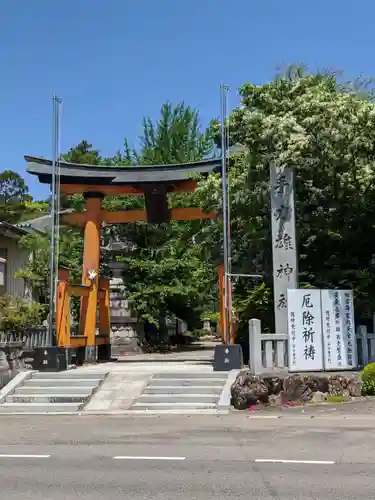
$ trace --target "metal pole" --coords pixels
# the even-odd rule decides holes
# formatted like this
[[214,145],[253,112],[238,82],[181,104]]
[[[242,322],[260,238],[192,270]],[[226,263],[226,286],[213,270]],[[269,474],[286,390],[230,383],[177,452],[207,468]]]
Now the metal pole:
[[56,241],[56,208],[57,168],[58,155],[59,135],[59,108],[61,101],[58,97],[54,95],[52,100],[53,108],[52,139],[52,170],[51,193],[51,209],[50,213],[51,223],[51,237],[50,260],[49,300],[48,332],[47,337],[47,345],[52,345],[54,338],[54,332],[53,332],[55,312],[56,294],[56,257],[55,253]]
[[229,88],[227,85],[221,84],[221,91],[220,95],[221,107],[221,149],[222,183],[222,200],[223,222],[223,242],[224,264],[224,283],[225,305],[225,340],[226,344],[230,344],[230,328],[229,321],[230,323],[229,294],[229,285],[228,280],[229,276],[228,227],[228,200],[227,177],[227,162],[226,139],[226,131],[225,127],[226,115],[226,94]]
[[230,276],[233,277],[237,277],[254,278],[259,278],[259,279],[263,278],[263,276],[259,274],[250,274],[234,273],[230,273]]
[[[227,179],[227,237],[228,259],[228,274],[227,278],[228,284],[228,309],[230,313],[230,320],[232,321],[232,255],[231,232],[231,204],[230,187],[229,170],[228,157],[226,155]],[[225,150],[227,155],[229,154],[229,121],[226,125],[224,121],[225,141]],[[230,87],[226,85],[226,92],[224,98],[224,117],[227,118],[228,116],[228,92]]]

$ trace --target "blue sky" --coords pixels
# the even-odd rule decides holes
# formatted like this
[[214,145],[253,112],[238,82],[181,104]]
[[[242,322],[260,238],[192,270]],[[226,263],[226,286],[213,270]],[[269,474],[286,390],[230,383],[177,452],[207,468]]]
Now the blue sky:
[[10,169],[24,175],[32,193],[37,198],[47,197],[48,189],[26,174],[23,154],[51,156],[51,99],[54,92],[63,99],[61,141],[61,150],[65,151],[83,139],[88,140],[105,155],[111,155],[122,146],[125,135],[135,145],[141,130],[141,121],[144,114],[156,119],[162,103],[168,100],[174,103],[182,101],[200,109],[202,124],[219,115],[219,86],[222,81],[231,85],[229,100],[230,108],[238,103],[237,88],[246,81],[262,83],[272,78],[279,68],[293,62],[305,62],[311,68],[330,68],[344,70],[348,78],[360,74],[375,76],[373,25],[375,17],[375,1],[360,0],[355,3],[344,0],[231,0],[35,0],[0,0],[0,118],[1,170]]

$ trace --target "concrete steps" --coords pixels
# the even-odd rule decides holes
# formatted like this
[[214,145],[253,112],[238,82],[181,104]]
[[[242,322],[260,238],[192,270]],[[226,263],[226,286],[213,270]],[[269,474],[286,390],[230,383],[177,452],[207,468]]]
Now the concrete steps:
[[92,394],[93,390],[97,387],[87,386],[61,386],[57,385],[53,386],[27,385],[23,385],[16,388],[14,392],[15,395],[23,395],[27,396],[35,393],[40,394],[58,393],[62,395],[63,394],[65,395],[76,394],[88,396]]
[[[55,387],[57,383],[59,386],[61,383],[61,379],[58,377],[56,377],[58,374],[53,378],[51,373],[50,375],[51,378],[46,378],[36,379],[32,378],[26,381],[25,382],[25,387],[42,387],[40,386],[49,387]],[[84,387],[95,387],[100,384],[102,379],[100,378],[93,379],[93,378],[86,379],[76,377],[78,378],[74,378],[74,382],[77,386]],[[71,380],[64,379],[64,382],[71,383]]]
[[210,415],[224,415],[228,414],[228,410],[212,408],[171,408],[167,409],[163,408],[155,408],[150,410],[144,409],[138,409],[135,407],[126,414],[135,415],[161,415]]
[[0,404],[0,414],[4,413],[19,414],[40,414],[53,413],[51,414],[59,413],[64,414],[69,413],[74,413],[79,410],[77,410],[77,403],[11,403],[8,402]]
[[155,385],[144,387],[143,395],[170,394],[181,394],[181,390],[183,389],[183,394],[187,395],[190,394],[197,394],[202,395],[206,394],[213,395],[220,395],[222,391],[222,384],[218,385],[208,386],[190,385],[177,386],[179,385],[169,385],[167,386],[159,385]]
[[105,378],[105,374],[97,374],[76,372],[72,370],[58,373],[35,372],[20,385],[15,388],[5,399],[0,405],[0,413],[27,413],[32,414],[39,413],[43,414],[48,413],[74,413],[79,411],[89,399]]
[[155,374],[143,390],[142,394],[133,403],[131,410],[140,413],[169,414],[174,413],[178,414],[211,413],[216,413],[218,409],[218,405],[220,398],[228,377],[228,373],[210,372],[195,372],[179,373],[168,372]]
[[162,403],[162,404],[171,402],[176,403],[191,404],[192,402],[203,403],[216,403],[219,395],[211,394],[190,394],[182,393],[176,394],[160,393],[158,394],[141,394],[138,399],[138,403]]
[[17,394],[11,395],[6,397],[6,402],[13,403],[81,403],[86,402],[87,396],[83,395],[69,394],[71,395],[63,394],[58,394],[51,393],[47,394],[27,394],[29,395]]

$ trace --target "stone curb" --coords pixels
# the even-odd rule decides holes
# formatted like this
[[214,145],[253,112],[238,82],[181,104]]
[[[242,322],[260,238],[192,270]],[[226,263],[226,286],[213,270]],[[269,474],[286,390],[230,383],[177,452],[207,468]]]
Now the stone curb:
[[79,416],[79,412],[0,412],[0,421],[2,417],[11,416],[61,416],[65,415],[74,416],[72,415]]
[[180,415],[181,416],[200,416],[204,415],[206,416],[225,415],[229,415],[229,410],[223,409],[201,410],[195,410],[197,411],[189,410],[179,410],[170,410],[164,412],[159,410],[126,410],[118,411],[114,410],[108,411],[94,411],[96,410],[89,411],[87,410],[78,414],[81,416],[121,416],[147,417],[164,416],[168,417]]
[[232,370],[228,373],[228,377],[221,394],[217,406],[218,409],[228,409],[228,411],[231,407],[231,388],[233,384],[241,370]]
[[306,420],[310,419],[314,419],[318,420],[323,419],[338,420],[336,419],[349,420],[351,419],[356,420],[365,420],[374,417],[371,415],[348,415],[332,414],[334,413],[328,414],[323,414],[318,415],[296,415],[298,414],[290,415],[260,415],[248,416],[245,418],[252,420],[266,420],[273,419],[271,420],[284,419],[302,419]]
[[34,370],[26,370],[28,371],[23,371],[18,373],[13,379],[9,381],[7,385],[3,387],[0,391],[0,404],[4,402],[7,396],[13,393],[16,387],[20,385],[26,380],[30,378],[34,372]]

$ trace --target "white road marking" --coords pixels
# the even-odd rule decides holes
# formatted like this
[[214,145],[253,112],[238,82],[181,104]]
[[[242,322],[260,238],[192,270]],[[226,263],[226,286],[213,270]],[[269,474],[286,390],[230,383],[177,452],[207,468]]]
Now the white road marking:
[[0,454],[0,459],[3,458],[32,458],[36,459],[49,458],[52,456],[50,455],[43,455],[25,454]]
[[306,460],[293,460],[271,459],[255,459],[256,464],[257,463],[274,463],[295,464],[306,464],[327,465],[332,465],[336,463],[333,461],[328,461]]
[[246,418],[251,419],[278,419],[282,418],[282,416],[274,415],[251,415]]
[[181,461],[186,460],[186,457],[177,456],[173,457],[163,456],[114,456],[113,459],[118,460],[167,460],[172,461],[176,460],[177,461]]

